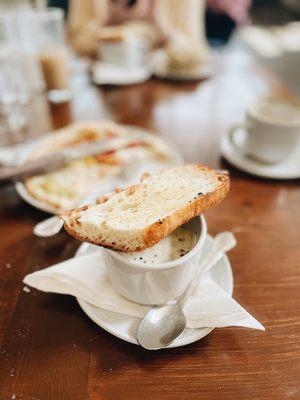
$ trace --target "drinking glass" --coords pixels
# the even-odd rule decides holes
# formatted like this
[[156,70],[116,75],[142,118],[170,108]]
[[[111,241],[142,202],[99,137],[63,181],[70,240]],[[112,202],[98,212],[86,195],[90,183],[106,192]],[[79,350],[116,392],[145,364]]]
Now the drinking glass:
[[22,54],[19,50],[21,46],[17,46],[15,41],[16,33],[16,18],[12,14],[4,12],[0,14],[0,146],[7,146],[14,145],[23,140],[23,129],[26,124],[26,120],[23,105],[29,101],[29,89],[28,80],[25,73]]
[[19,88],[17,83],[19,78],[22,77],[22,71],[18,63],[13,54],[6,48],[1,47],[0,50],[0,146],[8,146],[13,145],[23,140],[23,133],[22,131],[26,124],[26,119],[23,110]]
[[36,56],[36,46],[34,40],[34,31],[30,20],[28,16],[32,11],[25,9],[11,12],[6,12],[0,13],[0,47],[3,48],[8,49],[7,53],[11,55],[10,61],[12,62],[12,67],[15,71],[16,77],[15,81],[21,102],[25,104],[29,102],[36,93],[39,93],[44,90],[45,86],[39,63]]
[[50,101],[57,103],[69,100],[71,96],[70,83],[70,71],[68,50],[65,42],[64,27],[64,18],[63,10],[56,8],[47,8],[45,9],[32,11],[31,17],[37,49],[38,60],[39,59],[49,96]]

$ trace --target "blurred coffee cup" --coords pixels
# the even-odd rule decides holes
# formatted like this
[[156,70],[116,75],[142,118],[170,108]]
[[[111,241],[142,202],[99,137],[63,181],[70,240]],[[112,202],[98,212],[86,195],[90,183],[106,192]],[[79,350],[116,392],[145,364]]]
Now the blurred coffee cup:
[[100,60],[105,63],[132,69],[138,68],[142,68],[146,66],[147,56],[149,52],[149,41],[144,37],[137,35],[131,34],[120,28],[122,27],[116,27],[110,30],[106,29],[99,39],[98,55]]
[[[229,132],[229,138],[235,149],[245,155],[266,163],[276,163],[284,160],[292,153],[298,144],[300,136],[300,104],[284,99],[272,97],[268,97],[254,104],[247,110],[245,123],[239,124],[232,127]],[[236,134],[242,130],[244,134],[242,142],[236,140]]]

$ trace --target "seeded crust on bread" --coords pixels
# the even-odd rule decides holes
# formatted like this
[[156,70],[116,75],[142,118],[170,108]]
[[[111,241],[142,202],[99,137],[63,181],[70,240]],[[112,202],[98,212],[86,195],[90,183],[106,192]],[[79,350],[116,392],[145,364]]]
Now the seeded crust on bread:
[[[64,222],[64,226],[69,234],[82,241],[91,243],[122,252],[129,252],[140,251],[152,246],[171,233],[177,228],[208,209],[221,203],[229,192],[229,177],[227,173],[216,171],[209,167],[199,164],[192,164],[181,167],[178,167],[163,171],[159,174],[151,176],[146,173],[141,179],[141,183],[129,187],[123,190],[117,189],[111,194],[100,198],[96,206],[85,206],[67,211],[60,215]],[[156,185],[152,180],[159,182],[159,178],[167,171],[170,175],[174,174],[174,182],[176,179],[176,174],[183,174],[188,170],[192,170],[195,175],[199,174],[199,179],[208,179],[212,180],[213,189],[206,193],[198,192],[191,192],[188,200],[178,209],[172,210],[168,214],[160,218],[159,214],[154,222],[147,224],[141,229],[131,228],[129,227],[127,232],[122,232],[124,236],[120,241],[117,233],[110,232],[110,228],[105,226],[106,231],[99,228],[99,232],[95,234],[88,230],[88,225],[80,219],[88,213],[98,211],[102,205],[117,204],[116,201],[134,199],[135,195],[143,190],[147,196],[158,196],[153,192]],[[108,210],[108,222],[111,222],[112,218]],[[137,205],[140,209],[144,206],[142,202]],[[98,221],[92,226],[97,230]],[[130,239],[132,233],[135,240]],[[135,223],[130,220],[129,225]],[[132,220],[136,216],[132,214]],[[128,211],[129,217],[131,211]],[[168,202],[168,198],[164,201]]]

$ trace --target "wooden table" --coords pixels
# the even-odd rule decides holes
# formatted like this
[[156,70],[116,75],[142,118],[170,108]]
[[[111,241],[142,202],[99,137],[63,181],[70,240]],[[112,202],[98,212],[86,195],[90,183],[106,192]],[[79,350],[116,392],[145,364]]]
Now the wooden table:
[[299,181],[278,182],[259,179],[234,170],[227,164],[220,161],[218,141],[231,123],[241,121],[247,103],[273,85],[271,77],[258,70],[246,54],[232,51],[219,68],[219,74],[213,79],[202,82],[186,84],[152,80],[138,86],[99,89],[88,84],[86,78],[78,77],[73,82],[77,90],[71,103],[43,109],[48,115],[36,114],[37,121],[46,120],[50,114],[54,127],[62,126],[75,119],[110,117],[120,122],[154,128],[161,137],[166,137],[179,147],[187,161],[199,161],[230,169],[232,182],[231,193],[220,207],[206,213],[210,234],[226,230],[234,231],[239,244],[230,254],[235,283],[234,297],[265,326],[266,332],[235,328],[217,329],[200,341],[182,348],[150,352],[116,338],[99,328],[82,312],[74,298],[31,290],[30,294],[23,290],[22,278],[29,272],[43,268],[72,256],[79,243],[63,232],[55,237],[47,239],[35,238],[32,233],[32,226],[47,215],[34,209],[18,198],[12,186],[2,187],[0,191],[1,234],[0,243],[0,399],[49,400],[91,400],[166,399],[170,400],[219,399],[279,399],[300,399],[300,210],[300,194]]

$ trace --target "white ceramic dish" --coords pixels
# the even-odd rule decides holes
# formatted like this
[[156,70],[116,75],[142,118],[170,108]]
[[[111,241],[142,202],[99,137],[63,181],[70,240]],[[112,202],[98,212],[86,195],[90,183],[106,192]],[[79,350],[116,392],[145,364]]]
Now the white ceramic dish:
[[[99,326],[113,335],[123,340],[137,345],[136,337],[138,327],[141,321],[141,319],[113,312],[107,311],[92,305],[83,300],[77,299],[80,306],[85,313]],[[225,254],[224,257],[211,269],[210,274],[214,281],[224,289],[228,294],[232,295],[233,289],[233,277],[230,262]],[[168,347],[171,348],[183,346],[198,341],[210,333],[214,328],[199,328],[197,329],[186,329],[182,335],[173,343]],[[75,256],[85,255],[97,251],[97,247],[87,243],[83,243],[79,248]],[[213,241],[212,237],[208,235],[203,248],[203,257],[207,253],[212,245]]]
[[94,84],[99,85],[131,85],[145,82],[151,77],[152,71],[147,67],[125,68],[127,67],[113,65],[101,62],[95,62],[91,68],[91,80]]
[[[159,141],[168,147],[169,152],[170,156],[170,163],[166,166],[173,166],[182,164],[183,160],[181,155],[178,149],[173,145],[160,138],[158,138],[152,133],[148,130],[141,128],[132,126],[128,126],[135,134],[139,133],[141,140],[144,138],[150,139],[152,141]],[[57,210],[53,207],[34,198],[27,190],[25,186],[22,182],[18,182],[15,184],[15,188],[20,197],[29,204],[38,209],[51,214],[56,214]],[[39,139],[26,146],[20,154],[20,164],[26,161],[26,160],[30,155],[38,147],[42,145],[43,141],[50,137],[53,134],[50,133]]]
[[[288,159],[276,164],[267,164],[256,160],[244,154],[240,151],[231,142],[228,135],[224,135],[221,141],[221,147],[220,147],[222,156],[230,163],[237,168],[250,174],[262,177],[281,180],[297,179],[300,178],[300,143],[295,149]],[[236,131],[234,139],[238,145],[242,146],[246,136],[242,130],[240,131]]]
[[107,273],[112,285],[116,291],[124,297],[132,301],[148,305],[156,305],[163,304],[182,294],[193,277],[197,263],[201,255],[204,243],[206,238],[207,230],[205,218],[202,216],[193,218],[185,227],[191,231],[196,233],[196,242],[194,247],[184,256],[173,261],[155,265],[138,263],[138,261],[130,261],[117,252],[109,250],[106,250],[108,254],[107,260],[108,264]]

